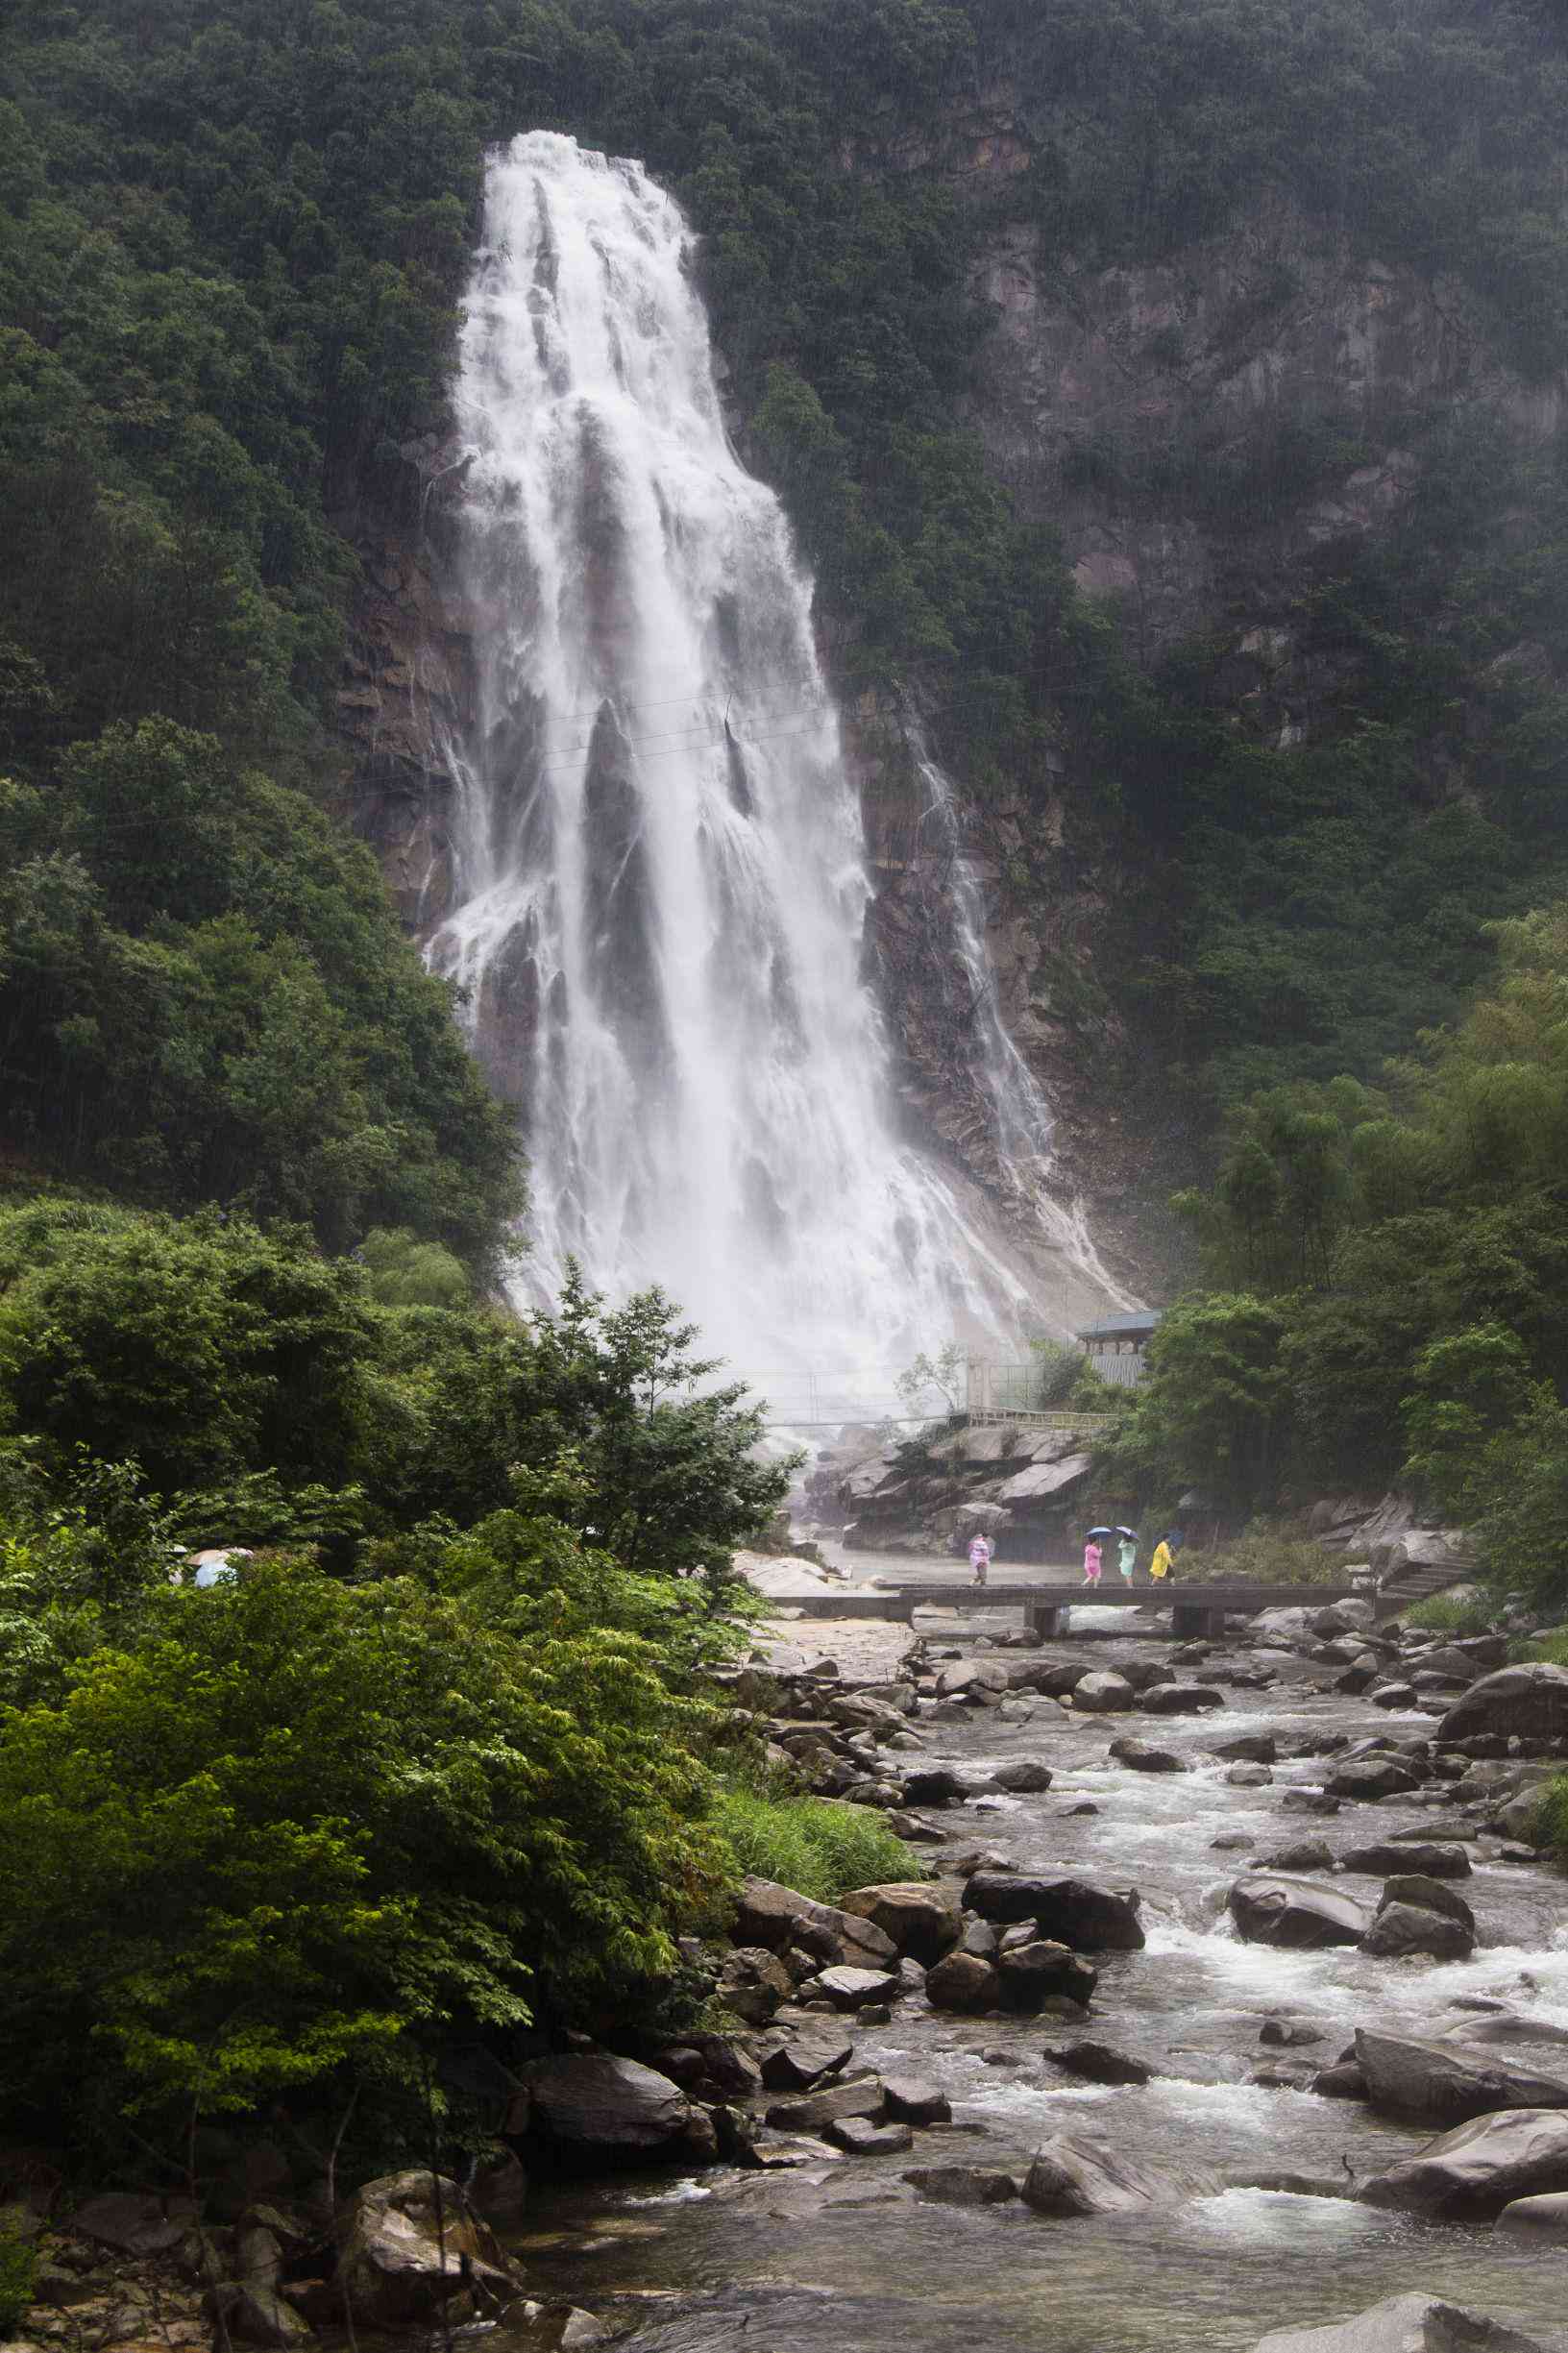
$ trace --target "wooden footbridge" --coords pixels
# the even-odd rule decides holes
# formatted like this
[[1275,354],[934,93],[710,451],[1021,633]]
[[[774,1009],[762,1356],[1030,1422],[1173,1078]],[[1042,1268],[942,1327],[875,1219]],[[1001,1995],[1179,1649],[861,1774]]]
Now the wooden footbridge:
[[1072,1606],[1171,1611],[1171,1638],[1182,1639],[1221,1634],[1227,1615],[1252,1615],[1274,1607],[1322,1607],[1340,1600],[1368,1598],[1360,1588],[1344,1583],[1309,1585],[1184,1581],[1123,1583],[1118,1580],[1091,1590],[1081,1582],[993,1582],[978,1588],[970,1581],[854,1585],[787,1597],[789,1605],[813,1618],[874,1618],[914,1625],[916,1610],[928,1608],[994,1611],[1021,1607],[1025,1624],[1047,1639],[1067,1632]]

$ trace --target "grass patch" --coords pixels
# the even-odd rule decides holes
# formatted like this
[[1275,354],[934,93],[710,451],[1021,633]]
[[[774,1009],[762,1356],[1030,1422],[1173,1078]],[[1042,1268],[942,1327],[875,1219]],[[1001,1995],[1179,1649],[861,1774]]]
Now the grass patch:
[[1532,1832],[1532,1843],[1554,1851],[1559,1862],[1568,1863],[1568,1776],[1560,1776],[1545,1785],[1541,1793]]
[[1254,1524],[1231,1543],[1205,1554],[1188,1544],[1176,1557],[1177,1581],[1205,1581],[1213,1579],[1237,1578],[1260,1582],[1299,1584],[1306,1586],[1343,1583],[1346,1562],[1311,1539],[1298,1538],[1267,1525]]
[[1531,1663],[1544,1663],[1568,1667],[1568,1630],[1559,1629],[1530,1638],[1520,1646],[1520,1658]]
[[1474,1635],[1489,1631],[1495,1620],[1494,1605],[1485,1594],[1472,1593],[1435,1593],[1414,1604],[1403,1613],[1402,1622],[1408,1627],[1422,1630],[1458,1635]]
[[25,2231],[17,2209],[0,2210],[0,2338],[10,2338],[15,2333],[33,2300],[38,2267],[38,2252]]
[[879,1810],[829,1800],[767,1794],[751,1787],[732,1786],[720,1793],[716,1823],[731,1853],[737,1877],[748,1874],[775,1880],[818,1900],[831,1902],[851,1889],[878,1882],[924,1877],[928,1874],[915,1852],[892,1832]]

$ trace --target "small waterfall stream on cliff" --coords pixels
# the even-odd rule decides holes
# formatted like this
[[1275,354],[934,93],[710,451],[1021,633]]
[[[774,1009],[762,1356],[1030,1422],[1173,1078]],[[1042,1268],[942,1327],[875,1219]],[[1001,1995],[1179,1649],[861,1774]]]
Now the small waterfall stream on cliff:
[[740,467],[724,434],[704,313],[687,270],[692,237],[678,208],[632,162],[604,159],[555,134],[527,133],[491,159],[483,238],[463,326],[456,406],[468,444],[462,562],[480,654],[476,725],[456,748],[458,905],[431,944],[431,962],[465,985],[478,1051],[521,1115],[531,1167],[531,1281],[548,1293],[569,1253],[611,1294],[658,1279],[746,1372],[807,1364],[861,1368],[861,1392],[921,1344],[1017,1334],[1027,1317],[1059,1324],[1115,1296],[1080,1225],[1060,1210],[1059,1272],[1038,1297],[982,1195],[899,1136],[881,1020],[859,968],[867,884],[858,809],[810,629],[811,590],[776,498]]
[[947,891],[954,950],[973,1008],[984,1093],[992,1105],[997,1165],[1003,1189],[1016,1210],[1041,1229],[1045,1244],[1084,1271],[1120,1311],[1135,1311],[1143,1303],[1116,1284],[1099,1258],[1080,1201],[1065,1204],[1049,1189],[1052,1120],[1044,1093],[1008,1028],[999,1001],[995,976],[985,944],[985,907],[980,880],[963,846],[962,828],[950,779],[931,755],[919,725],[911,722],[908,733],[917,767],[929,796],[926,814],[940,828],[949,853]]

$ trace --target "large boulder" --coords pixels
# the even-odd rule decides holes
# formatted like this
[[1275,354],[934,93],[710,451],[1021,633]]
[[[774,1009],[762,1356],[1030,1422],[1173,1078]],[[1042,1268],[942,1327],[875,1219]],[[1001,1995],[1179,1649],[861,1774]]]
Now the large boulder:
[[1398,1758],[1387,1754],[1349,1759],[1330,1775],[1324,1784],[1325,1792],[1333,1797],[1366,1802],[1377,1802],[1391,1796],[1409,1794],[1420,1785],[1418,1776]]
[[835,2008],[847,2011],[889,2001],[896,1998],[903,1989],[901,1977],[895,1973],[845,1964],[833,1966],[821,1972],[807,1983],[813,1993],[833,2002]]
[[1279,1873],[1258,1873],[1237,1881],[1229,1892],[1229,1908],[1237,1932],[1244,1941],[1262,1943],[1283,1949],[1306,1950],[1360,1943],[1370,1924],[1367,1913],[1354,1899],[1317,1881]]
[[1109,1753],[1111,1757],[1135,1771],[1163,1774],[1179,1774],[1188,1769],[1185,1760],[1174,1752],[1153,1746],[1139,1739],[1125,1736],[1111,1741]]
[[841,1910],[867,1919],[883,1931],[900,1954],[907,1953],[929,1967],[960,1942],[964,1925],[957,1905],[928,1883],[915,1881],[876,1884],[854,1891],[842,1899]]
[[762,1946],[737,1948],[723,1956],[716,1990],[725,2006],[749,2025],[764,2026],[794,1991],[794,1982],[782,1959]]
[[1453,2306],[1421,2291],[1390,2297],[1360,2313],[1319,2325],[1273,2331],[1257,2342],[1252,2353],[1542,2353],[1537,2341],[1472,2311]]
[[959,1949],[944,1956],[927,1974],[924,1990],[927,2001],[933,2008],[968,2015],[977,2015],[995,2007],[1000,1988],[999,1971],[993,1963]]
[[1173,2187],[1167,2178],[1090,2138],[1061,2134],[1045,2142],[1037,2151],[1021,2188],[1022,2198],[1037,2212],[1065,2218],[1133,2210],[1169,2201]]
[[926,2125],[951,2121],[951,2101],[940,2087],[927,2079],[909,2075],[888,2075],[883,2084],[889,2119],[912,2124]]
[[1438,1676],[1467,1687],[1475,1680],[1477,1661],[1453,1645],[1439,1645],[1415,1654],[1411,1663],[1423,1674]]
[[1384,1900],[1361,1942],[1361,1950],[1375,1957],[1391,1958],[1423,1957],[1443,1962],[1467,1959],[1475,1949],[1474,1931],[1445,1913],[1409,1902]]
[[1003,1948],[997,1965],[1000,1976],[999,1997],[1004,2008],[1029,2016],[1039,2011],[1049,1998],[1061,1997],[1088,2007],[1097,1984],[1096,1972],[1060,1941],[1034,1938],[1026,1943]]
[[798,1922],[818,1920],[825,1907],[785,1885],[749,1874],[743,1880],[736,1901],[736,1913],[730,1935],[737,1946],[779,1951],[794,1940]]
[[1494,2052],[1459,2042],[1433,2041],[1360,2029],[1355,2035],[1356,2058],[1364,2077],[1369,2102],[1383,2114],[1450,2127],[1507,2109],[1568,2109],[1568,2051],[1560,2071],[1524,2067]]
[[527,2137],[547,2144],[559,2163],[598,2167],[611,2164],[690,2156],[698,2113],[672,2079],[637,2062],[604,2053],[568,2053],[539,2063],[528,2070]]
[[1471,1875],[1470,1857],[1464,1846],[1452,1842],[1384,1840],[1347,1851],[1339,1857],[1340,1867],[1347,1872],[1382,1875],[1403,1873],[1420,1873],[1433,1879],[1463,1878]]
[[1363,2202],[1438,2219],[1470,2220],[1493,2218],[1515,2199],[1568,2191],[1568,2111],[1536,2106],[1482,2115],[1428,2144],[1424,2148],[1364,2183],[1358,2194]]
[[967,1794],[968,1784],[964,1776],[948,1765],[919,1768],[903,1776],[904,1802],[911,1806],[940,1806],[961,1802]]
[[946,2165],[907,2169],[901,2177],[915,2188],[919,2195],[932,2201],[966,2206],[983,2206],[1010,2201],[1018,2195],[1018,2184],[1015,2176],[996,2170],[960,2166]]
[[770,2128],[791,2133],[819,2134],[825,2126],[848,2118],[880,2119],[888,2106],[883,2082],[872,2074],[837,2084],[801,2096],[769,2104],[764,2120]]
[[1075,1709],[1090,1712],[1126,1712],[1135,1705],[1135,1695],[1131,1682],[1114,1670],[1095,1669],[1080,1677],[1071,1692]]
[[1083,1950],[1129,1950],[1141,1949],[1146,1941],[1139,1918],[1139,1899],[1136,1891],[1117,1892],[1091,1881],[1073,1878],[1047,1879],[1021,1874],[983,1871],[972,1875],[964,1891],[964,1907],[995,1922],[1036,1921],[1042,1937]]
[[190,2228],[188,2217],[166,2216],[161,2199],[149,2194],[112,2191],[88,2198],[71,2217],[71,2230],[119,2253],[138,2258],[163,2253],[179,2245]]
[[1085,2040],[1067,2046],[1044,2047],[1044,2058],[1062,2071],[1087,2081],[1115,2086],[1147,2084],[1158,2071],[1147,2063],[1100,2041]]
[[828,2026],[820,2034],[803,2034],[792,2040],[772,2045],[761,2051],[759,2063],[762,2083],[767,2089],[782,2091],[807,2090],[839,2073],[852,2055],[853,2046],[846,2036]]
[[457,2183],[424,2169],[412,2169],[369,2182],[354,2194],[338,2219],[339,2261],[332,2283],[336,2298],[361,2326],[393,2327],[429,2320],[475,2282],[500,2295],[515,2295],[521,2284],[507,2267],[488,2227],[474,2214]]
[[1397,1873],[1386,1880],[1377,1909],[1380,1915],[1391,1905],[1402,1904],[1415,1906],[1442,1915],[1464,1929],[1473,1944],[1476,1936],[1476,1921],[1469,1904],[1447,1883],[1412,1870]]
[[1010,1687],[1007,1664],[992,1656],[956,1661],[943,1666],[938,1676],[937,1692],[941,1698],[955,1698],[984,1691],[1002,1693]]
[[1281,1606],[1263,1610],[1253,1617],[1250,1630],[1254,1639],[1263,1642],[1296,1643],[1308,1637],[1314,1612],[1305,1606]]
[[1271,1765],[1277,1762],[1279,1754],[1277,1739],[1273,1733],[1251,1732],[1212,1744],[1209,1752],[1218,1758],[1229,1761],[1249,1761]]
[[1193,1683],[1173,1682],[1149,1689],[1142,1695],[1141,1704],[1146,1712],[1157,1715],[1176,1715],[1223,1708],[1226,1701],[1223,1692],[1215,1687]]
[[849,2118],[828,2125],[823,2136],[827,2142],[848,2154],[869,2156],[906,2153],[913,2145],[913,2131],[907,2123],[894,2121],[878,2124],[867,2119]]
[[1497,2230],[1533,2246],[1568,2246],[1568,2193],[1556,2193],[1516,2199],[1505,2207],[1497,2221]]
[[1349,1599],[1326,1605],[1311,1617],[1311,1631],[1321,1639],[1328,1640],[1343,1634],[1370,1630],[1375,1623],[1375,1605],[1368,1600]]
[[1518,1735],[1534,1741],[1568,1736],[1568,1668],[1543,1663],[1504,1667],[1477,1680],[1441,1718],[1437,1737],[1446,1744],[1480,1734]]

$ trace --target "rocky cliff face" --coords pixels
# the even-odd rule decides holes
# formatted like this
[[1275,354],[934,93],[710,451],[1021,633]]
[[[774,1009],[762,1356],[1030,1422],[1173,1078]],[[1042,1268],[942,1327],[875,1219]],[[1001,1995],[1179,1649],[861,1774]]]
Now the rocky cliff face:
[[453,756],[473,713],[475,614],[458,599],[452,577],[452,500],[460,480],[461,453],[442,430],[431,429],[401,451],[402,478],[383,505],[362,505],[334,519],[361,561],[360,584],[352,605],[344,677],[337,695],[337,725],[344,751],[341,813],[377,852],[405,924],[421,940],[432,933],[450,907],[453,878],[447,814],[456,783]]
[[[1422,462],[1407,442],[1433,414],[1477,404],[1525,434],[1546,438],[1561,422],[1561,388],[1527,389],[1497,363],[1461,291],[1357,254],[1346,240],[1281,203],[1230,233],[1145,267],[1081,270],[1052,255],[1038,225],[1005,222],[986,239],[975,286],[994,317],[970,414],[996,470],[1028,512],[1059,530],[1083,589],[1118,600],[1136,654],[1147,662],[1178,639],[1228,619],[1249,596],[1272,604],[1305,551],[1334,538],[1376,533],[1404,502]],[[1285,453],[1315,478],[1307,493],[1273,502],[1268,476]]]
[[[1014,90],[998,84],[933,143],[897,136],[845,148],[845,162],[942,173],[984,216],[973,286],[991,316],[968,416],[1023,510],[1059,535],[1081,588],[1117,607],[1134,658],[1147,664],[1199,631],[1225,643],[1224,689],[1239,728],[1278,745],[1302,740],[1333,699],[1334,679],[1300,654],[1289,624],[1291,582],[1305,553],[1328,541],[1387,530],[1420,473],[1420,436],[1435,416],[1474,404],[1524,436],[1547,436],[1560,423],[1561,391],[1530,391],[1500,366],[1459,293],[1363,254],[1283,203],[1210,241],[1146,265],[1089,270],[1052,250],[1027,205],[1030,140]],[[1056,1108],[1063,1168],[1134,1282],[1158,1290],[1165,1247],[1145,1140],[1128,1104],[1126,1043],[1099,977],[1108,916],[1124,883],[1101,778],[1051,760],[1046,789],[961,799],[956,829],[936,820],[893,711],[867,698],[846,709],[846,735],[861,783],[874,892],[867,945],[895,1043],[909,1118],[984,1178],[998,1181],[990,1110],[966,1046],[977,1020],[972,983],[953,946],[952,859],[961,847],[983,885],[988,947],[1010,1031]],[[453,750],[471,708],[475,621],[451,590],[447,559],[458,454],[437,429],[404,450],[404,490],[394,514],[362,510],[347,523],[364,567],[340,704],[346,814],[378,852],[410,930],[427,938],[449,911]],[[490,1058],[504,1088],[506,1056],[498,1031]]]

